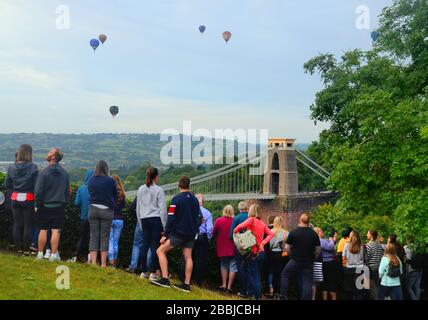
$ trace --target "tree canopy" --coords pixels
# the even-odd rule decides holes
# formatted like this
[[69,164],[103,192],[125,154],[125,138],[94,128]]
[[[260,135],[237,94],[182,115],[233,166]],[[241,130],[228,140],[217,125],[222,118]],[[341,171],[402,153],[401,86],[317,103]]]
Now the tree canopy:
[[391,218],[392,228],[403,239],[411,235],[419,243],[428,244],[428,40],[428,0],[397,0],[389,7],[385,8],[380,16],[379,38],[371,51],[353,50],[346,52],[339,59],[330,53],[320,55],[307,62],[304,67],[308,74],[320,74],[324,87],[317,95],[311,107],[311,118],[316,121],[326,121],[331,124],[330,128],[322,132],[318,141],[313,143],[309,150],[312,154],[316,154],[319,162],[333,171],[328,186],[340,192],[340,199],[336,206],[344,217],[351,212],[356,213],[358,217],[370,217],[377,216]]

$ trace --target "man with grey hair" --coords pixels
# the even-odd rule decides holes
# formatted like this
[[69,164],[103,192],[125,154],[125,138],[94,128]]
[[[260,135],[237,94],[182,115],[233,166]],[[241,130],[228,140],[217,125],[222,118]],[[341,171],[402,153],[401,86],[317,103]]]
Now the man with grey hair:
[[205,281],[206,269],[209,251],[209,241],[212,237],[213,233],[213,220],[211,212],[204,207],[205,198],[203,194],[195,195],[199,202],[202,218],[202,222],[199,228],[199,232],[196,240],[194,246],[192,254],[193,256],[193,264],[194,262],[193,270],[192,279],[197,285],[201,286]]
[[[246,260],[247,255],[241,255],[235,246],[235,257],[238,267],[238,276],[240,284],[240,289],[239,296],[246,298],[252,296],[251,288],[250,290],[249,286],[249,278],[248,271],[247,258]],[[231,226],[230,235],[230,239],[234,240],[233,239],[233,232],[236,227],[248,219],[248,205],[246,201],[241,201],[238,205],[238,209],[239,213],[234,218]]]

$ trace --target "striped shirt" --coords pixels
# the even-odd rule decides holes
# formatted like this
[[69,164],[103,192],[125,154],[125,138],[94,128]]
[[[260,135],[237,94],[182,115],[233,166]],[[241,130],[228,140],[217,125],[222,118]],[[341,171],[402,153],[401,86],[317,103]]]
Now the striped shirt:
[[367,253],[367,265],[376,269],[379,268],[379,267],[381,260],[384,255],[384,250],[382,246],[379,242],[375,241],[371,241],[366,245]]

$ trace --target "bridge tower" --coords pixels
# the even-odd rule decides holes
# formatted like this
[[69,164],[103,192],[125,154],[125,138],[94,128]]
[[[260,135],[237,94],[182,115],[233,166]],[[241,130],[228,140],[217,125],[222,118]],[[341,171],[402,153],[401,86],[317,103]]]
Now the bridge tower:
[[295,139],[279,138],[268,139],[268,153],[265,174],[264,173],[263,194],[275,194],[281,197],[298,194],[298,181],[297,164],[295,146]]

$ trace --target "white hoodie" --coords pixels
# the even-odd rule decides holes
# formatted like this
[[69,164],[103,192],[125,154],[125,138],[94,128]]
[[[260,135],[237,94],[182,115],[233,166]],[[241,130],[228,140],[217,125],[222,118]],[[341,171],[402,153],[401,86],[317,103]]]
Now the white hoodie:
[[139,188],[137,196],[137,206],[136,210],[139,224],[141,223],[141,219],[160,217],[164,228],[166,227],[167,220],[168,218],[166,204],[165,194],[162,188],[154,184],[148,187],[144,184]]

